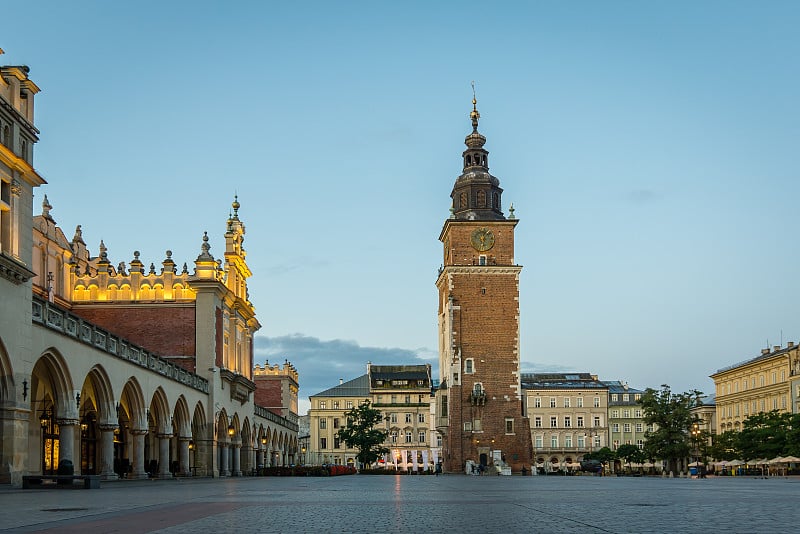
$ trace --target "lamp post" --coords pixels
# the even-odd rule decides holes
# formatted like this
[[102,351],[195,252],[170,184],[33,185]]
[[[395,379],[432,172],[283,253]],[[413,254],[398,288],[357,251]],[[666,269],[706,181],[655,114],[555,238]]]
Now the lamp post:
[[306,448],[304,445],[301,449],[302,454],[301,461],[301,465],[305,465],[306,461],[305,460]]
[[701,429],[700,431],[699,421],[695,421],[692,425],[691,431],[690,431],[696,454],[696,461],[695,461],[697,472],[697,478],[703,478],[703,474],[701,470],[700,459],[700,442],[702,434]]

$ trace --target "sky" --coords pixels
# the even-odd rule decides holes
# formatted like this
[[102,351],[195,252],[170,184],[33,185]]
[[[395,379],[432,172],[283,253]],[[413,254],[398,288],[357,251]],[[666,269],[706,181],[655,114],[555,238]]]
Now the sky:
[[103,238],[112,263],[129,262],[138,249],[144,262],[160,264],[169,248],[179,266],[198,257],[203,231],[209,232],[212,255],[222,256],[226,220],[236,193],[245,226],[250,295],[262,326],[255,343],[256,363],[291,361],[300,372],[302,413],[308,406],[308,396],[365,373],[366,363],[437,363],[436,271],[443,261],[439,233],[449,213],[451,188],[460,172],[474,80],[491,173],[500,179],[506,211],[512,202],[517,216],[516,259],[523,268],[520,283],[521,366],[524,372],[586,371],[642,389],[668,383],[674,391],[714,391],[709,375],[718,369],[759,355],[762,347],[800,340],[797,227],[799,111],[800,3],[790,1],[556,2],[135,2],[29,0],[4,4],[0,64],[29,64],[31,78],[43,89],[34,102],[41,139],[35,148],[35,167],[49,183],[35,192],[34,213],[47,193],[54,217],[70,239],[78,223],[93,255]]

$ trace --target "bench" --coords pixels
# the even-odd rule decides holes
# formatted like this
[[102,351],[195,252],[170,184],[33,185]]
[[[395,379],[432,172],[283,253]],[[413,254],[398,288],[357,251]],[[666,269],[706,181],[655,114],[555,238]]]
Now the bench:
[[[23,483],[23,489],[60,488],[100,489],[100,479],[99,475],[30,475],[22,477]],[[76,484],[75,481],[80,481],[80,484]]]

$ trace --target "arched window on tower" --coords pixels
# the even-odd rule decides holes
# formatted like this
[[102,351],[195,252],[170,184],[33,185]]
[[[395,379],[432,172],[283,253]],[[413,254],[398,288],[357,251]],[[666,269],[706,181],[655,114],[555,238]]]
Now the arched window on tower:
[[496,209],[500,209],[500,205],[499,196],[497,192],[493,193],[493,207]]
[[472,159],[470,155],[467,155],[466,158],[466,164],[467,166],[471,166],[472,163]]

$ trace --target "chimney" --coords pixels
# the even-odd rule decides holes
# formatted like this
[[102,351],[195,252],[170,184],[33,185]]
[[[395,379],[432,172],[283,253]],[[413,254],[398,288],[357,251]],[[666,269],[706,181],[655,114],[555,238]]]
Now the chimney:
[[761,354],[764,355],[769,354],[770,350],[769,348],[764,348],[761,350]]
[[339,380],[339,385],[342,385],[343,384],[343,380],[341,377]]
[[795,344],[794,343],[793,341],[789,341],[787,344],[787,348],[793,348]]
[[776,352],[780,350],[781,348],[781,346],[779,345],[774,345],[773,347],[773,351]]

